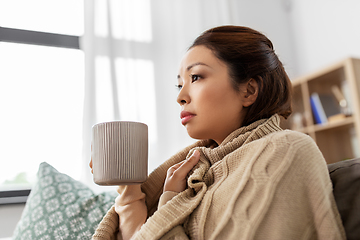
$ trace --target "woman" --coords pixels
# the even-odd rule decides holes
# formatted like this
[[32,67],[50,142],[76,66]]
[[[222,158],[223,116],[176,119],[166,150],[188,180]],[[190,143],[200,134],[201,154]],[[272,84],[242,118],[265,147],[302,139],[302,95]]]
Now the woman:
[[259,32],[246,27],[230,26],[223,26],[208,30],[197,38],[184,57],[181,63],[178,76],[179,94],[177,100],[181,108],[181,122],[191,137],[200,140],[176,154],[153,172],[143,185],[119,186],[119,196],[96,230],[93,239],[173,239],[345,239],[345,235],[332,193],[332,188],[325,161],[312,139],[305,134],[281,129],[279,125],[280,117],[287,118],[291,113],[291,84],[280,61],[274,52],[271,41]]

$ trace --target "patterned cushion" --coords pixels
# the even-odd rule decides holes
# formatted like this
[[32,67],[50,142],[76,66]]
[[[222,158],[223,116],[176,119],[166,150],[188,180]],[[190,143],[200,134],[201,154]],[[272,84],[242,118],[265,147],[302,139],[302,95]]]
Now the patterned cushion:
[[112,192],[106,192],[96,195],[85,185],[64,174],[60,173],[49,164],[43,162],[40,165],[37,175],[38,179],[29,196],[21,218],[15,230],[13,240],[24,239],[29,240],[34,239],[38,240],[53,239],[90,239],[100,221],[113,204],[117,194],[116,191]]

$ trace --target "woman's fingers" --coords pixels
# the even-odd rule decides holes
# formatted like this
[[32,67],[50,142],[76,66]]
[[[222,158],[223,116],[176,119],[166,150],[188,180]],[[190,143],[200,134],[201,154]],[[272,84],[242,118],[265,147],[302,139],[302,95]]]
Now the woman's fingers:
[[177,167],[173,173],[173,176],[176,178],[181,179],[185,179],[188,174],[194,166],[198,163],[200,155],[200,154],[196,149],[191,156],[190,157],[190,158],[182,162],[181,162],[180,166]]
[[[93,167],[92,161],[92,157],[91,160],[89,164],[89,166],[91,169],[91,173],[93,173],[93,170],[92,165]],[[91,153],[92,151],[92,143],[91,145]]]
[[91,167],[91,173],[93,173],[92,162],[92,158],[89,164],[90,169]]
[[174,165],[168,169],[167,174],[167,175],[164,186],[164,191],[166,191],[181,192],[185,190],[186,186],[186,177],[190,171],[198,162],[200,158],[200,154],[196,149],[191,156],[186,160]]

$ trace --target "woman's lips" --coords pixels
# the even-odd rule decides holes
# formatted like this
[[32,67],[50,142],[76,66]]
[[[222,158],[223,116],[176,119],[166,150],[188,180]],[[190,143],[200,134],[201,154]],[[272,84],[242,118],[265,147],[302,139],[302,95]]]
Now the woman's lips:
[[196,115],[186,111],[182,111],[180,115],[181,121],[182,124],[184,125],[192,118],[196,116]]

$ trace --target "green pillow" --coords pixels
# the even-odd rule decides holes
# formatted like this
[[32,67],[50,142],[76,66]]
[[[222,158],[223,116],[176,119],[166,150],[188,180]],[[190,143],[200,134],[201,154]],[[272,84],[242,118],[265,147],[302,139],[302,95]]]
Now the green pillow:
[[90,239],[96,228],[103,217],[113,204],[117,195],[116,191],[112,192],[105,192],[100,194],[96,194],[85,185],[80,182],[73,179],[67,175],[59,172],[53,167],[47,163],[43,162],[40,165],[37,175],[38,178],[36,183],[33,187],[29,196],[20,220],[15,228],[13,240],[24,239],[29,240],[34,239],[38,240],[53,239]]

